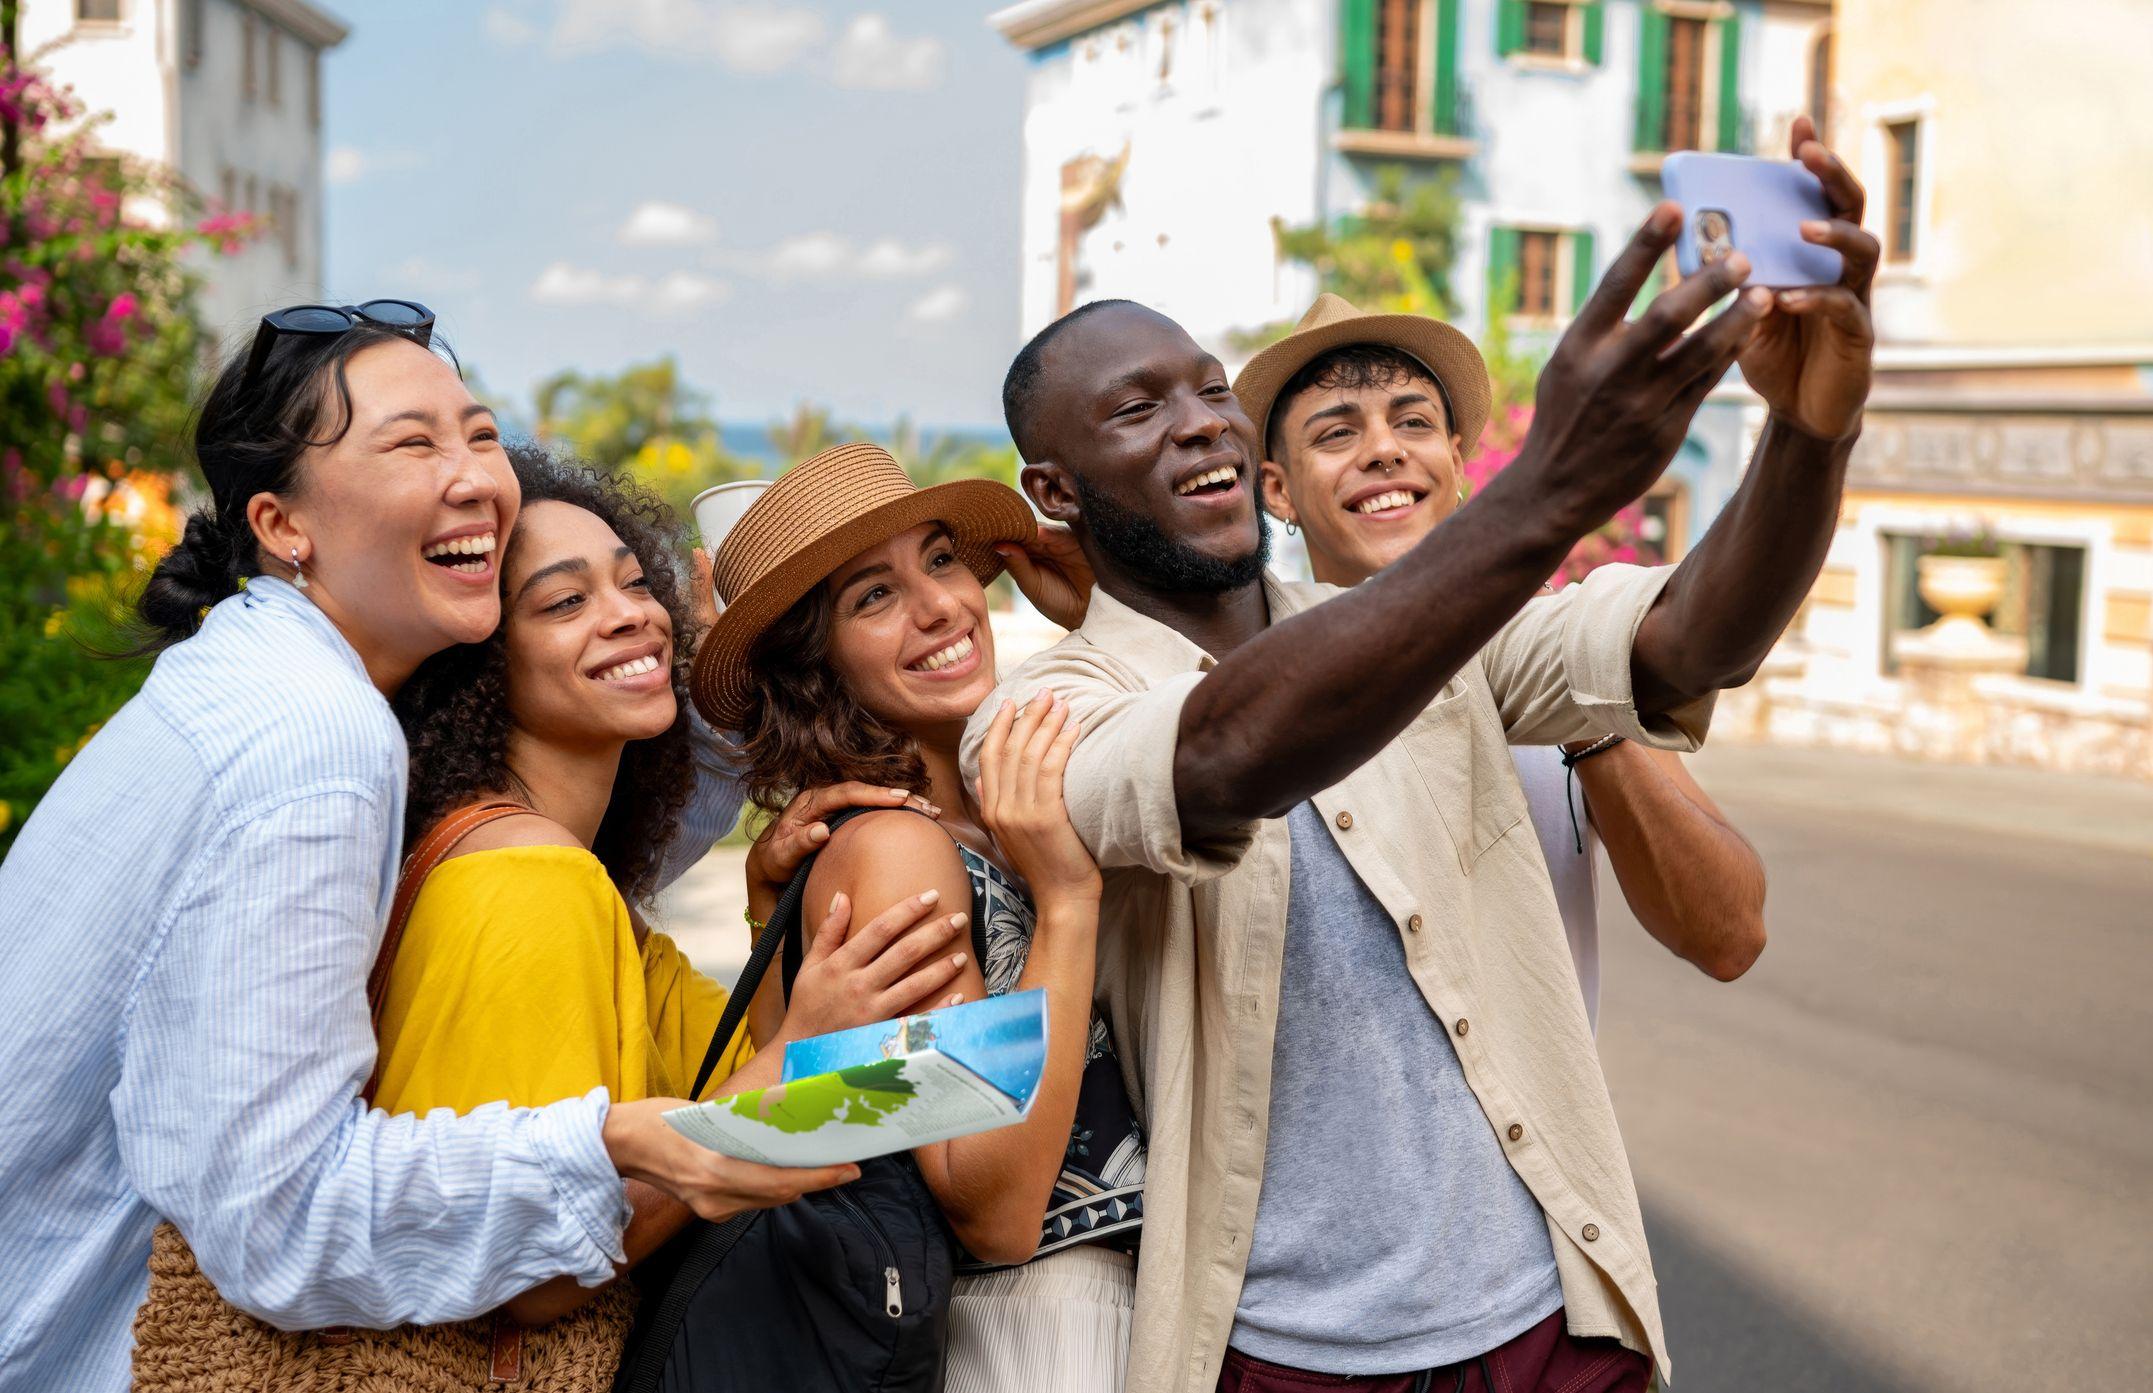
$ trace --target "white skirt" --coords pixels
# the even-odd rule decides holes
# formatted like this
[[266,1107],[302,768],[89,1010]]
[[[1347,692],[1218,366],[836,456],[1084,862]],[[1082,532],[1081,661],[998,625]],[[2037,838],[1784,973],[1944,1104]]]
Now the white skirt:
[[956,1278],[949,1310],[943,1393],[1120,1393],[1127,1373],[1136,1261],[1131,1255],[1084,1244],[1042,1257],[1010,1270]]

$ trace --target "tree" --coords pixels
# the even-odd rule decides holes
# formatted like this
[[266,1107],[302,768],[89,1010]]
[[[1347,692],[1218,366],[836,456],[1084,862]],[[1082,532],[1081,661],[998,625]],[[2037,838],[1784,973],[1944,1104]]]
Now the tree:
[[233,251],[254,232],[243,217],[194,220],[200,202],[166,171],[97,153],[95,135],[109,116],[85,117],[80,102],[17,53],[16,0],[0,0],[0,488],[9,509],[0,541],[0,820],[0,853],[61,768],[146,676],[146,660],[100,657],[126,651],[136,641],[125,616],[150,570],[179,535],[188,490],[181,476],[203,335],[193,306],[198,281],[182,259],[193,248]]
[[719,483],[761,475],[755,462],[734,457],[723,448],[716,421],[708,412],[708,397],[682,382],[676,360],[669,356],[628,367],[612,376],[562,372],[541,382],[534,392],[534,413],[540,438],[560,442],[584,459],[632,476],[661,495],[684,519],[694,495]]
[[[1383,166],[1376,171],[1374,196],[1365,210],[1332,223],[1289,227],[1274,219],[1274,233],[1281,259],[1314,269],[1321,290],[1340,295],[1364,311],[1448,317],[1455,311],[1450,286],[1461,218],[1454,171],[1445,169],[1433,177],[1413,180],[1401,166]],[[1468,490],[1476,490],[1515,459],[1531,424],[1534,392],[1541,363],[1515,349],[1508,327],[1518,298],[1514,274],[1490,289],[1488,324],[1479,344],[1490,371],[1492,398],[1488,424],[1464,468]],[[1576,545],[1556,574],[1566,584],[1606,562],[1646,559],[1639,536],[1644,511],[1634,503]],[[1237,346],[1249,352],[1282,338],[1292,325],[1280,322],[1237,337]]]

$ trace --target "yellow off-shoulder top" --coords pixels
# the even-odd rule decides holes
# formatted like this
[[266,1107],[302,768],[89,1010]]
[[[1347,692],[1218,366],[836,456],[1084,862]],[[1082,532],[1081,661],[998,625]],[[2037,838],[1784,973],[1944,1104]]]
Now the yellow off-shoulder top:
[[[517,1107],[540,1106],[606,1086],[614,1102],[683,1095],[691,1085],[728,998],[725,987],[694,969],[668,935],[652,930],[639,951],[626,904],[596,857],[579,847],[529,846],[477,851],[448,860],[431,872],[415,903],[389,979],[382,1017],[376,1106],[391,1112],[423,1112],[445,1107],[462,1114],[498,1100]],[[744,1029],[713,1075],[713,1084],[739,1067],[753,1052]]]

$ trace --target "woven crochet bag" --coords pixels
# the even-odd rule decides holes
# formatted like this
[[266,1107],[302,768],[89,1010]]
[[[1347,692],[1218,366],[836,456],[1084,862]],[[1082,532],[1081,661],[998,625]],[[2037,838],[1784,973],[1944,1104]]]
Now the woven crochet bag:
[[[636,1309],[636,1293],[626,1279],[613,1281],[585,1306],[540,1328],[526,1329],[502,1312],[458,1323],[371,1330],[344,1327],[308,1332],[284,1332],[224,1302],[176,1228],[166,1222],[153,1234],[147,1297],[134,1322],[133,1387],[140,1393],[457,1393],[511,1385],[521,1393],[602,1393],[611,1386]],[[439,822],[406,860],[368,991],[377,1032],[391,965],[423,880],[466,835],[488,821],[530,810],[513,803],[490,803],[460,810]],[[377,1080],[369,1079],[364,1095],[372,1099]]]

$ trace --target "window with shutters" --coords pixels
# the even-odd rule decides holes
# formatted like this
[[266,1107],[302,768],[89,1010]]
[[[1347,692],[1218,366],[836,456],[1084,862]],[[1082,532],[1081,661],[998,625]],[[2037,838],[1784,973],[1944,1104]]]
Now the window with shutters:
[[310,46],[304,50],[304,62],[307,78],[307,114],[310,127],[319,130],[322,116],[320,52]]
[[1571,7],[1556,0],[1533,0],[1527,6],[1527,22],[1524,47],[1526,52],[1557,58],[1569,56],[1569,36]]
[[1692,150],[1701,148],[1706,22],[1682,16],[1669,19],[1666,68],[1662,97],[1664,115],[1659,149],[1667,150]]
[[1394,131],[1418,130],[1419,104],[1419,20],[1423,6],[1420,0],[1380,0],[1376,53],[1375,128]]
[[1545,319],[1554,317],[1558,255],[1560,235],[1555,232],[1527,230],[1519,233],[1519,276],[1517,314],[1530,319]]
[[1339,147],[1353,153],[1455,158],[1471,153],[1465,142],[1458,51],[1460,0],[1340,0],[1343,107]]
[[182,0],[182,55],[184,64],[189,70],[198,67],[202,60],[205,48],[205,20],[204,7],[208,0]]
[[248,10],[242,14],[242,67],[241,87],[243,100],[251,103],[257,95],[257,78],[256,57],[258,33],[258,21],[252,11]]
[[1602,61],[1605,0],[1498,0],[1496,19],[1497,53],[1526,67],[1541,66],[1568,69],[1596,65]]
[[1889,261],[1908,262],[1916,258],[1920,179],[1920,125],[1917,119],[1889,123],[1885,127],[1888,163],[1886,256]]
[[97,26],[115,26],[123,19],[122,0],[75,0],[74,13],[75,21],[78,25]]
[[1593,233],[1588,229],[1496,225],[1491,229],[1488,283],[1488,311],[1528,327],[1554,326],[1569,319],[1590,293],[1597,279]]
[[282,64],[281,60],[282,42],[281,31],[273,24],[265,25],[263,34],[266,64],[266,97],[268,105],[274,108],[281,106],[282,87],[281,76]]
[[[1743,128],[1739,86],[1741,42],[1740,15],[1729,5],[1687,0],[1648,0],[1639,7],[1640,32],[1635,147],[1648,155],[1680,150],[1740,152]],[[1641,166],[1642,172],[1656,172],[1657,161]]]

